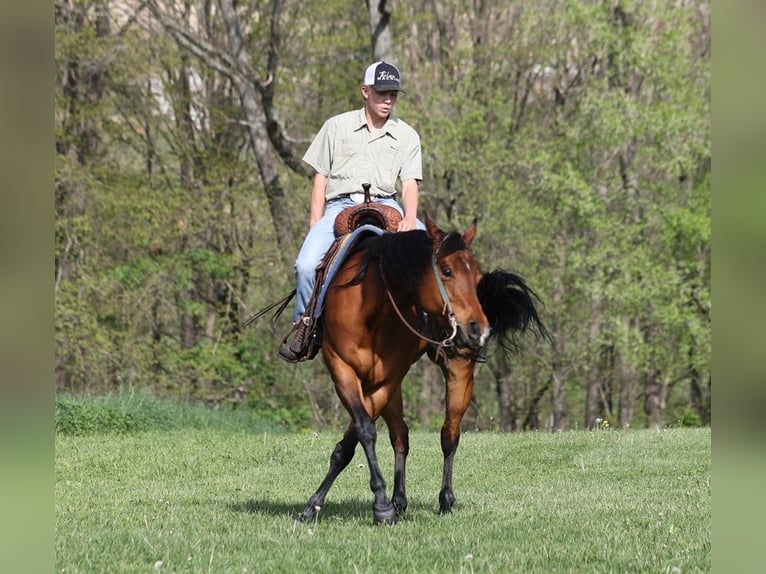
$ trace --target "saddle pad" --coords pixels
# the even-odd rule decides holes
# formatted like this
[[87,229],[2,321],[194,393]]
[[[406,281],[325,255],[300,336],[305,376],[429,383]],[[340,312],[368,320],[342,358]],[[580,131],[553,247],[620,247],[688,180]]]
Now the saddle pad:
[[319,318],[323,312],[325,295],[330,284],[335,275],[349,253],[362,237],[372,234],[381,235],[386,232],[377,226],[371,225],[363,225],[341,238],[342,243],[337,251],[335,256],[330,263],[323,283],[314,308],[313,317],[315,319]]

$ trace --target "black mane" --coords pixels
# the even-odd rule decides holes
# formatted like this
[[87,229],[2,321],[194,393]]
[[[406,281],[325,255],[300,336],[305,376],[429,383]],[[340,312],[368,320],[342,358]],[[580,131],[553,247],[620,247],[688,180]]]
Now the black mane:
[[[506,351],[519,351],[521,335],[531,332],[550,342],[551,338],[536,309],[536,303],[543,303],[539,297],[519,275],[499,269],[484,274],[477,288],[477,295],[492,329],[491,339]],[[384,272],[386,285],[405,296],[415,294],[425,273],[431,273],[431,256],[433,249],[433,240],[422,229],[407,232],[387,233],[363,239],[358,248],[364,252],[355,275],[349,282],[339,287],[346,287],[361,283],[372,264],[375,273]],[[445,235],[439,246],[439,256],[468,248],[459,232],[450,232]]]
[[[386,284],[400,292],[411,294],[416,292],[423,276],[431,270],[431,256],[433,249],[433,241],[424,230],[415,230],[407,232],[387,233],[365,239],[359,246],[365,251],[356,274],[344,287],[361,283],[372,263],[384,270]],[[453,252],[468,248],[459,232],[449,232],[444,237],[439,247],[439,255],[447,255]]]
[[519,275],[499,269],[485,273],[477,288],[478,297],[492,329],[492,338],[496,340],[503,349],[515,351],[519,349],[519,337],[525,333],[532,332],[550,342],[551,338],[536,309],[535,302],[542,303],[541,299],[525,282]]

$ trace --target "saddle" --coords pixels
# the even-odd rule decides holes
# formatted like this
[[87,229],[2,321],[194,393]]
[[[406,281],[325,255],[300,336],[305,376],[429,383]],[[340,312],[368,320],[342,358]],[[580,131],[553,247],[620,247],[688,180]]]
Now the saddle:
[[[335,239],[317,267],[314,289],[303,317],[284,338],[280,347],[280,356],[290,362],[300,362],[313,359],[321,345],[321,318],[326,288],[332,278],[351,248],[362,235],[369,233],[395,232],[402,217],[398,210],[391,206],[372,202],[370,195],[370,184],[363,184],[365,199],[363,203],[346,208],[339,213],[334,222]],[[293,342],[287,343],[294,332]]]
[[371,183],[362,184],[365,196],[364,203],[348,207],[341,211],[335,219],[334,230],[336,238],[348,234],[363,225],[372,225],[390,232],[395,232],[402,217],[398,210],[391,206],[371,201],[370,193]]

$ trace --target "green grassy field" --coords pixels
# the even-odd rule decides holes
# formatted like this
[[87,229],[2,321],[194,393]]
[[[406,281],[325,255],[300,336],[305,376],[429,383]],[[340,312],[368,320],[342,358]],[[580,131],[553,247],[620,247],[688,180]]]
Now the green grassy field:
[[[58,434],[56,441],[56,566],[58,572],[288,572],[641,572],[684,573],[711,570],[711,461],[709,428],[656,431],[582,431],[557,434],[464,433],[456,461],[454,484],[457,503],[451,516],[437,515],[442,458],[436,433],[412,432],[408,474],[409,510],[394,527],[373,527],[368,473],[361,450],[333,487],[317,522],[297,525],[292,520],[324,476],[338,433],[254,433],[232,428],[182,428],[129,433]],[[391,486],[393,459],[384,430],[378,442],[382,467]]]

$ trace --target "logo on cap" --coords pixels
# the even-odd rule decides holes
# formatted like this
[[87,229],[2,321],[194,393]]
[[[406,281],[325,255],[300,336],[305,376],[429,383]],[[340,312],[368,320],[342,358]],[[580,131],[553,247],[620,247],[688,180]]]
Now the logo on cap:
[[401,78],[399,70],[393,64],[382,61],[373,64],[368,67],[365,73],[364,84],[370,86],[375,90],[380,92],[387,91],[402,91],[401,84]]

